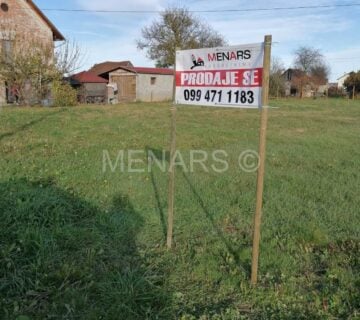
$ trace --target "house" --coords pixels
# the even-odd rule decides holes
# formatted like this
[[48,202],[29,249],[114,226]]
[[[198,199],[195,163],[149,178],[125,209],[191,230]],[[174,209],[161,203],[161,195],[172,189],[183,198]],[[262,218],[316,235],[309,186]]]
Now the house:
[[[29,41],[35,38],[47,45],[54,47],[54,41],[62,41],[66,39],[55,26],[31,0],[1,0],[0,9],[0,39],[1,43],[0,50],[2,55],[7,52],[11,52],[14,37],[23,41]],[[6,90],[6,84],[0,82],[0,105],[8,102],[11,94],[10,90]]]
[[121,67],[115,70],[114,70],[109,73],[109,85],[114,85],[117,91],[116,98],[119,102],[141,101],[148,102],[162,101],[171,100],[173,97],[173,92],[174,70],[170,69],[162,68],[129,67],[128,67]]
[[350,75],[350,73],[344,73],[342,76],[337,79],[337,85],[339,89],[343,89],[344,88],[344,84],[346,80]]
[[78,95],[78,101],[81,103],[94,103],[98,104],[107,103],[107,86],[108,82],[107,80],[96,75],[88,71],[84,71],[74,75],[70,79],[70,83],[73,88],[77,89]]
[[338,83],[337,82],[333,82],[328,84],[328,89],[338,88]]
[[[283,77],[285,81],[285,96],[294,96],[299,97],[301,94],[299,89],[301,80],[305,75],[303,71],[296,69],[289,68],[283,73]],[[302,97],[311,97],[313,93],[309,85],[307,85],[303,87]]]
[[317,95],[325,95],[328,89],[327,81],[322,80],[316,77],[307,75],[303,70],[289,68],[283,73],[283,77],[285,81],[285,96],[307,97],[307,98],[316,96]]

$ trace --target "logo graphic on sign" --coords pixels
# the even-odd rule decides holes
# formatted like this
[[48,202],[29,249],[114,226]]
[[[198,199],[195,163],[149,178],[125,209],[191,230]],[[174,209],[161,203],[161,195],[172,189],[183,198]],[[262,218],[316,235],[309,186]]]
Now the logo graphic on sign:
[[194,54],[192,54],[192,58],[193,66],[192,65],[191,70],[195,68],[200,66],[204,66],[204,61],[200,56],[196,61],[196,58]]
[[238,46],[187,50],[176,52],[176,90],[175,103],[180,104],[244,108],[256,108],[261,107],[261,101],[264,51],[264,44],[260,44],[242,45]]

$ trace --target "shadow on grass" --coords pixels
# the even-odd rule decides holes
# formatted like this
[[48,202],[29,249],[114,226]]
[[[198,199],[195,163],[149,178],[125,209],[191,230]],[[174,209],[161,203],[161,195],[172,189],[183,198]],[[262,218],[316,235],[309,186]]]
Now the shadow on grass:
[[136,236],[143,226],[143,219],[136,211],[127,197],[120,194],[115,197],[111,209],[104,211],[75,196],[71,190],[66,191],[58,188],[52,180],[32,182],[24,179],[0,183],[0,298],[1,304],[0,319],[10,319],[23,315],[33,318],[130,319],[169,319],[169,293],[164,288],[164,275],[160,262],[156,267],[140,254],[136,241]]
[[[241,267],[242,271],[246,273],[247,276],[249,276],[251,271],[251,266],[248,262],[240,261],[239,255],[237,251],[233,246],[231,242],[227,237],[223,230],[219,227],[215,220],[213,212],[208,208],[205,202],[191,181],[188,174],[183,170],[181,170],[183,177],[190,189],[195,199],[199,205],[206,217],[210,222],[213,228],[218,236],[226,247],[228,251],[233,257],[237,265]],[[164,213],[163,208],[160,201],[160,196],[153,171],[153,167],[150,171],[151,180],[153,187],[162,226],[164,235],[164,238],[166,238],[167,226]],[[148,158],[151,151],[151,157],[152,157],[159,161],[165,161],[169,164],[170,160],[170,156],[169,152],[164,152],[160,150],[148,147],[146,147]],[[179,168],[176,169],[180,172]]]
[[210,222],[213,228],[218,236],[226,247],[228,251],[233,257],[237,265],[249,276],[250,274],[251,266],[246,263],[245,265],[243,260],[242,262],[237,251],[233,246],[230,240],[226,236],[224,232],[219,226],[216,221],[213,213],[209,210],[204,201],[200,195],[197,191],[186,172],[182,170],[181,172],[184,178],[198,203],[206,217]]
[[[150,179],[153,187],[154,195],[159,215],[162,231],[164,240],[166,239],[167,233],[167,224],[164,211],[162,206],[161,201],[159,190],[154,173],[153,167],[152,165],[150,172],[149,171],[150,177]],[[164,152],[157,149],[146,147],[146,152],[148,160],[149,161],[153,162],[152,161],[156,160],[161,161],[165,160],[165,162],[169,162],[170,156],[168,152]]]
[[48,118],[63,112],[67,110],[65,109],[61,109],[61,110],[51,113],[49,113],[36,119],[30,121],[24,124],[17,128],[13,131],[5,133],[0,135],[0,143],[3,139],[11,137],[17,134],[18,133],[26,130],[37,124],[42,122]]

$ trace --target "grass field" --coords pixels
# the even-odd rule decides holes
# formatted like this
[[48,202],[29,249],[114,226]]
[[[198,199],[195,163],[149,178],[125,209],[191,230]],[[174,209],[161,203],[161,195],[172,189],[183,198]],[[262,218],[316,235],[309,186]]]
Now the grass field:
[[[205,172],[199,164],[192,173],[178,167],[176,175],[176,190],[174,248],[170,253],[165,248],[167,212],[167,174],[157,167],[141,173],[103,171],[103,150],[115,161],[119,150],[146,150],[158,155],[169,147],[170,112],[167,104],[138,104],[68,108],[2,108],[0,115],[0,319],[316,319],[360,319],[360,102],[329,100],[290,100],[272,101],[269,121],[259,283],[255,289],[250,286],[252,219],[255,208],[256,172],[247,173],[239,169],[237,158],[245,150],[258,150],[259,111],[181,107],[178,111],[177,126],[177,145],[188,166],[190,149],[223,150],[228,154],[229,170],[223,173]],[[139,162],[135,168],[145,167]],[[140,157],[146,160],[146,151]]]

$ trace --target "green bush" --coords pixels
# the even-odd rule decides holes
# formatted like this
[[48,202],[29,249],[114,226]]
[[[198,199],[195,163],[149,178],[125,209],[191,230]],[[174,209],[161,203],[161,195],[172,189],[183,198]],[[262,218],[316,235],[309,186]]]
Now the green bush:
[[77,91],[70,86],[69,84],[59,81],[54,81],[52,86],[52,90],[53,100],[54,106],[61,107],[75,106],[77,103]]

